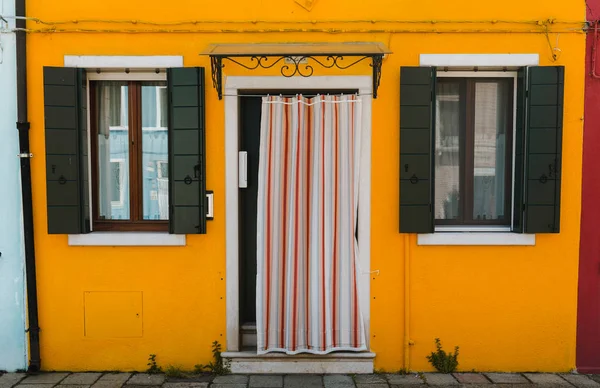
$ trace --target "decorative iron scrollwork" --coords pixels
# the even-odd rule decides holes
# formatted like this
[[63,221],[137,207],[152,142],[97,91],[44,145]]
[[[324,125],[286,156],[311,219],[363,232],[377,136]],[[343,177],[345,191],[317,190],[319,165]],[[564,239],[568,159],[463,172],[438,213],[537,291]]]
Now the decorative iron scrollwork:
[[223,99],[222,98],[222,70],[223,66],[221,57],[217,56],[211,56],[211,70],[212,76],[213,86],[217,91],[219,100]]
[[[213,86],[217,91],[219,99],[222,99],[222,70],[225,66],[223,58],[246,69],[253,70],[260,68],[265,69],[270,69],[283,62],[280,71],[281,75],[288,78],[298,75],[304,77],[311,77],[314,73],[314,68],[311,64],[317,64],[323,68],[329,69],[334,68],[345,70],[367,59],[371,58],[373,62],[369,65],[373,68],[373,98],[377,98],[377,91],[380,84],[383,55],[377,54],[370,54],[366,55],[358,54],[332,54],[310,55],[257,55],[245,56],[250,59],[250,65],[235,59],[243,56],[230,57],[232,56],[211,55],[211,65]],[[348,64],[344,64],[345,57],[358,57]]]

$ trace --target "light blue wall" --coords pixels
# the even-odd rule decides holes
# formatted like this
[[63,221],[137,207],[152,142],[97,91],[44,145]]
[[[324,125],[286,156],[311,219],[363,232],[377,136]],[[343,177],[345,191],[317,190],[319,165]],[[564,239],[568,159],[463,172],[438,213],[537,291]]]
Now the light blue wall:
[[[24,254],[22,230],[22,216],[19,161],[16,156],[18,152],[18,134],[16,128],[16,68],[15,37],[13,33],[0,33],[0,40],[0,234],[0,370],[12,371],[26,368],[25,306]],[[0,14],[14,16],[14,0],[0,0]],[[0,20],[0,29],[14,28],[14,19],[8,19],[9,25]]]

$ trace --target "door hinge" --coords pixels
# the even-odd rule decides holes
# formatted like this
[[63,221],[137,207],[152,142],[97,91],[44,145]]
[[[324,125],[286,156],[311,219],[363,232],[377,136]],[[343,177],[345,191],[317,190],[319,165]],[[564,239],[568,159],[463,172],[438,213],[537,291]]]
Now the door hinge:
[[33,153],[22,153],[15,155],[20,158],[31,158],[33,157]]

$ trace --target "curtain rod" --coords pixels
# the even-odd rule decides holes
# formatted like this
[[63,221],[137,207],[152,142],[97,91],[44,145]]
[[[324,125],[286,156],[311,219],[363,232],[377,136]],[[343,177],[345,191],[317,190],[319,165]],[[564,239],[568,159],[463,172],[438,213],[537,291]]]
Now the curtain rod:
[[[303,96],[308,98],[312,98],[324,96],[372,96],[374,93],[349,93],[347,94],[305,94],[307,95],[301,94],[243,94],[223,94],[224,97],[267,97],[271,96],[288,97],[296,97]],[[313,97],[306,97],[311,96]]]

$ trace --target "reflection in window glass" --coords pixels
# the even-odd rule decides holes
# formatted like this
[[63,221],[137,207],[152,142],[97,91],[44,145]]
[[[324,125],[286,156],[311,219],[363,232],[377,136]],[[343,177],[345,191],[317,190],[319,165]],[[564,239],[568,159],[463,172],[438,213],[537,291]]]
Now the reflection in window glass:
[[168,108],[167,103],[167,90],[166,85],[162,87],[158,88],[160,111],[165,113],[160,115],[160,126],[163,127],[168,127],[168,116],[166,113]]
[[435,219],[449,220],[459,218],[460,200],[459,192],[460,184],[460,163],[459,140],[461,122],[460,117],[460,82],[441,82],[437,83],[436,104],[435,164]]
[[168,220],[168,158],[167,103],[166,82],[144,82],[141,87],[142,91],[142,99],[141,103],[142,109],[142,163],[143,185],[142,189],[143,207],[143,220]]
[[505,194],[507,142],[507,105],[509,89],[506,83],[492,82],[476,82],[475,87],[474,149],[473,214],[473,220],[493,220],[504,219],[506,198]]
[[98,137],[97,141],[98,163],[99,215],[100,219],[128,220],[130,216],[129,195],[129,146],[128,107],[128,88],[125,82],[103,81],[96,84],[96,110]]
[[123,171],[121,167],[123,161],[111,161],[111,181],[116,183],[110,188],[112,189],[111,196],[112,205],[122,206],[123,202],[123,198],[121,197],[123,192]]

